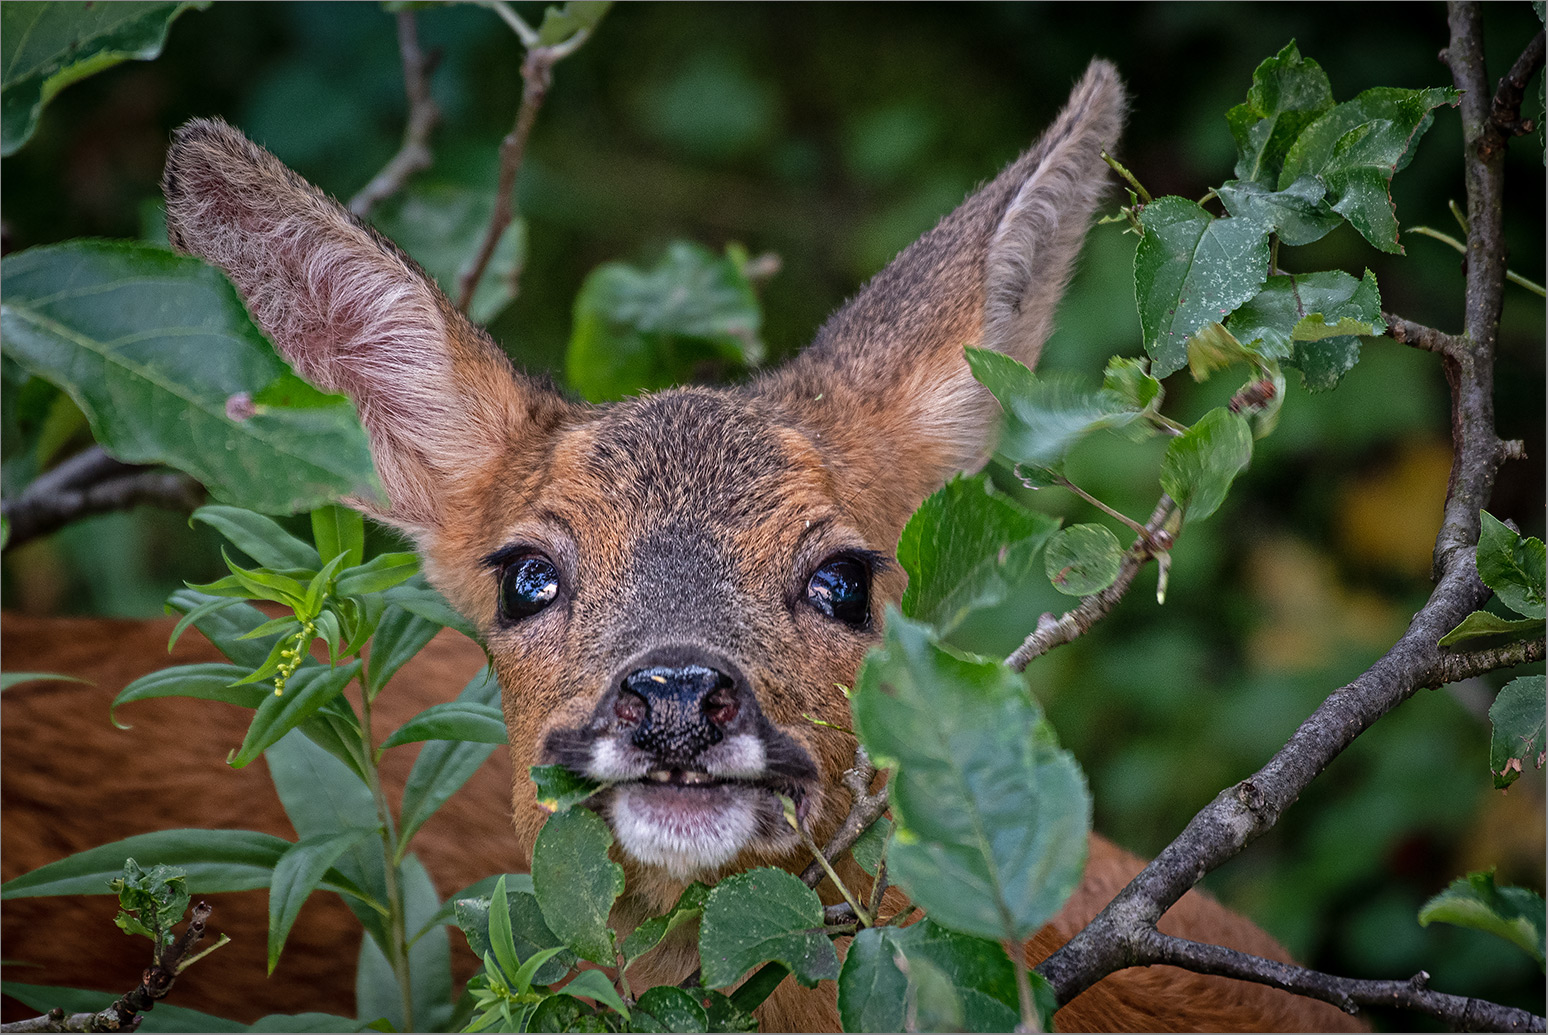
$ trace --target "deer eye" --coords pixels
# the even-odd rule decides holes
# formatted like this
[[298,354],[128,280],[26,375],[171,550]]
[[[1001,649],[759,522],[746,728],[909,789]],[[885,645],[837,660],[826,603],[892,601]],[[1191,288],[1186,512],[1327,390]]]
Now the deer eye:
[[806,601],[822,614],[857,628],[865,626],[870,619],[870,568],[857,558],[840,556],[825,561],[810,577],[806,589]]
[[500,576],[499,606],[502,617],[513,622],[532,616],[552,603],[557,596],[559,588],[559,571],[546,557],[526,556],[515,560],[503,567]]

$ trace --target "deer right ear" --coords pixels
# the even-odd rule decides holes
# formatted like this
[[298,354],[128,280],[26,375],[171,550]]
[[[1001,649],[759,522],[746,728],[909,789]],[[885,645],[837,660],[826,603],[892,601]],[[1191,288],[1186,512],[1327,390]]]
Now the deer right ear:
[[256,323],[298,371],[322,388],[351,396],[368,433],[377,470],[388,492],[389,510],[373,514],[416,535],[423,545],[441,528],[460,495],[475,488],[514,444],[543,439],[569,408],[559,395],[518,376],[501,350],[454,308],[425,273],[399,249],[223,121],[199,119],[176,132],[163,177],[169,238],[174,248],[199,256],[223,270],[236,286]]

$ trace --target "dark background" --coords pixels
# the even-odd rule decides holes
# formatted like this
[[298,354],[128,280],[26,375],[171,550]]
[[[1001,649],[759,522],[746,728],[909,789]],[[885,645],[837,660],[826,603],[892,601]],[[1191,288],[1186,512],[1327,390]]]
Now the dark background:
[[[529,253],[520,296],[490,327],[521,365],[562,374],[573,297],[587,271],[607,260],[653,264],[674,237],[778,254],[783,268],[764,288],[766,342],[773,360],[797,350],[838,302],[1035,137],[1093,54],[1116,60],[1134,94],[1122,158],[1152,193],[1196,197],[1230,175],[1235,153],[1223,112],[1244,98],[1254,66],[1293,39],[1328,72],[1338,101],[1374,85],[1444,86],[1445,11],[1440,4],[995,4],[635,4],[615,6],[592,41],[559,66],[518,187]],[[1376,339],[1338,391],[1313,397],[1293,381],[1281,421],[1220,513],[1183,534],[1165,607],[1155,605],[1151,573],[1093,635],[1032,665],[1029,679],[1093,784],[1097,827],[1137,851],[1155,853],[1214,792],[1256,769],[1321,698],[1365,669],[1397,636],[1424,598],[1449,459],[1446,385],[1435,357]],[[1501,880],[1543,889],[1543,775],[1532,772],[1505,796],[1489,788],[1487,704],[1514,672],[1418,695],[1343,756],[1275,830],[1208,883],[1311,963],[1342,974],[1396,978],[1430,970],[1434,987],[1543,1009],[1541,972],[1522,954],[1485,934],[1415,923],[1417,906],[1466,870],[1499,865]],[[46,108],[34,140],[4,163],[0,191],[6,252],[80,235],[157,236],[158,181],[169,130],[193,115],[222,115],[324,188],[347,199],[397,148],[404,103],[392,17],[373,4],[224,3],[180,18],[159,61],[125,64],[67,89]],[[219,550],[175,515],[144,511],[95,519],[5,555],[5,607],[39,611],[152,614],[175,585],[219,575]],[[433,90],[445,113],[432,176],[493,189],[496,146],[518,108],[520,45],[489,10],[451,7],[420,12],[421,40],[442,52]],[[1530,460],[1504,469],[1490,512],[1543,534],[1544,314],[1542,299],[1508,285],[1497,388],[1501,436],[1525,439]],[[1096,229],[1043,364],[1097,378],[1108,354],[1140,352],[1131,270],[1134,239],[1114,224]],[[1407,258],[1376,253],[1347,226],[1310,248],[1282,250],[1283,267],[1376,272],[1386,310],[1452,331],[1461,325],[1460,256],[1432,239],[1406,234]],[[1393,190],[1399,220],[1460,235],[1446,202],[1464,202],[1458,115],[1445,109]],[[1095,439],[1071,461],[1074,481],[1139,518],[1155,503],[1159,446]],[[1544,277],[1542,132],[1513,142],[1507,175],[1511,267],[1540,283]],[[964,632],[963,645],[1003,655],[1048,611],[1070,605],[1044,586]],[[1484,5],[1491,82],[1541,25],[1526,2]],[[1204,386],[1169,384],[1169,412],[1190,421],[1236,387],[1223,376]],[[1032,505],[1091,522],[1091,510],[1052,490],[1026,495]],[[1529,89],[1528,113],[1541,115],[1540,76]]]

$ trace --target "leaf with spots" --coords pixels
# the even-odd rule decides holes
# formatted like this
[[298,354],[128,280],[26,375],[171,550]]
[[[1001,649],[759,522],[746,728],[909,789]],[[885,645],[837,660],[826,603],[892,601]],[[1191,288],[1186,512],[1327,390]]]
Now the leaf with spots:
[[1548,680],[1542,675],[1520,677],[1513,680],[1501,690],[1488,713],[1493,727],[1490,751],[1490,765],[1496,788],[1503,789],[1519,778],[1528,764],[1540,769],[1544,763],[1545,735],[1545,710],[1548,706]]
[[1316,61],[1302,56],[1292,40],[1275,57],[1262,61],[1254,72],[1246,101],[1228,111],[1226,118],[1239,152],[1234,174],[1242,181],[1272,188],[1279,178],[1285,157],[1303,129],[1334,105],[1329,79]]
[[759,868],[724,879],[711,892],[705,902],[700,935],[701,976],[705,987],[722,988],[734,984],[755,966],[771,960],[785,965],[802,985],[813,988],[820,980],[837,978],[840,969],[837,954],[824,929],[823,905],[817,894],[786,870]]

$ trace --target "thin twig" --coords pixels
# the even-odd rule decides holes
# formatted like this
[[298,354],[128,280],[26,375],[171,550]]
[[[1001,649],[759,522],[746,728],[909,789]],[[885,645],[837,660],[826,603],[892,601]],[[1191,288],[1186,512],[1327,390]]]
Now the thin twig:
[[1015,671],[1023,671],[1032,660],[1059,646],[1072,642],[1105,616],[1127,592],[1139,571],[1147,561],[1170,548],[1172,544],[1166,529],[1175,512],[1175,503],[1164,494],[1136,541],[1124,555],[1116,579],[1106,588],[1082,599],[1081,603],[1056,620],[1050,613],[1041,617],[1036,628],[1004,662]]
[[48,534],[82,517],[131,508],[143,504],[190,513],[204,502],[204,489],[189,476],[162,468],[142,467],[123,463],[106,454],[99,446],[92,446],[37,478],[16,498],[0,502],[0,511],[11,525],[7,549]]
[[1531,119],[1520,119],[1520,111],[1526,88],[1534,74],[1543,65],[1545,50],[1545,34],[1540,30],[1528,44],[1510,70],[1500,81],[1490,106],[1489,121],[1484,137],[1487,146],[1493,148],[1502,147],[1509,137],[1530,133],[1535,128]]
[[402,144],[385,166],[349,202],[349,212],[360,218],[366,217],[373,207],[402,188],[410,176],[429,167],[434,162],[428,140],[442,119],[442,113],[431,94],[429,80],[437,59],[425,54],[420,46],[414,11],[404,10],[396,14],[398,40],[404,75],[404,84],[408,107]]
[[1545,654],[1545,640],[1541,638],[1534,641],[1519,642],[1499,647],[1466,652],[1449,652],[1442,655],[1424,678],[1422,686],[1433,688],[1457,682],[1493,671],[1544,660]]
[[1422,972],[1407,980],[1366,980],[1343,978],[1217,946],[1190,941],[1151,930],[1145,930],[1133,945],[1137,965],[1165,964],[1256,982],[1328,1002],[1353,1015],[1362,1007],[1387,1007],[1421,1011],[1463,1031],[1544,1031],[1544,1019],[1527,1011],[1462,996],[1444,994],[1428,989],[1429,974]]
[[[522,64],[523,95],[514,125],[500,145],[500,166],[495,203],[483,238],[472,262],[459,274],[457,307],[464,312],[469,311],[477,287],[503,235],[515,218],[514,189],[525,154],[528,138],[552,81],[553,66],[584,43],[590,33],[582,28],[564,42],[551,46],[532,46]],[[516,274],[512,273],[513,287]]]
[[1387,325],[1386,334],[1399,343],[1444,356],[1460,353],[1466,345],[1457,337],[1427,326],[1404,319],[1393,314],[1383,312],[1383,318]]
[[[876,771],[863,747],[857,747],[854,766],[844,772],[842,781],[853,797],[851,808],[845,820],[823,848],[822,856],[831,863],[852,847],[855,842],[887,809],[889,792],[887,784],[873,794],[868,790]],[[827,874],[820,862],[815,860],[801,873],[801,880],[814,889]]]
[[[1446,244],[1461,254],[1466,255],[1466,247],[1462,242],[1449,235],[1425,226],[1412,226],[1407,228],[1407,232],[1434,239]],[[1524,288],[1542,297],[1548,297],[1548,291],[1541,285],[1507,268],[1505,276],[1508,281]]]

